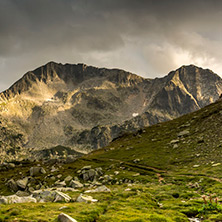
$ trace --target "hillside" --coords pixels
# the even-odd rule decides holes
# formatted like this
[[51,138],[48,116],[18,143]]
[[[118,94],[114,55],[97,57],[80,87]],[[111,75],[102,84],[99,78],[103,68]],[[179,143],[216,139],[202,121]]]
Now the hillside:
[[[221,148],[222,136],[221,131],[222,111],[222,100],[216,102],[197,111],[173,120],[142,129],[135,133],[126,134],[112,142],[109,146],[95,151],[71,163],[62,163],[58,161],[53,163],[23,162],[16,162],[14,167],[6,164],[1,167],[0,181],[6,181],[0,185],[1,194],[9,194],[9,189],[6,185],[11,178],[17,180],[28,176],[30,167],[39,165],[46,169],[46,174],[35,177],[30,177],[26,191],[33,187],[41,185],[43,189],[56,186],[66,179],[68,175],[79,178],[85,186],[72,192],[67,192],[75,201],[79,194],[103,184],[111,188],[111,193],[91,193],[90,195],[99,200],[98,203],[91,204],[79,203],[44,203],[44,210],[41,203],[4,205],[1,209],[1,213],[11,219],[34,221],[41,220],[50,221],[55,219],[59,213],[64,212],[72,216],[78,221],[163,221],[168,222],[177,221],[192,221],[192,217],[197,221],[221,221],[222,183],[221,171],[222,167],[221,157],[222,153]],[[103,172],[102,176],[92,181],[88,180],[84,181],[81,175],[82,169],[89,169],[89,164],[91,172],[100,168]],[[206,204],[201,196],[205,194]],[[52,171],[53,167],[57,168],[57,171]],[[45,216],[46,211],[50,212]],[[57,178],[55,182],[53,177]],[[66,208],[62,209],[65,204]]]
[[[20,135],[20,141],[18,145],[16,141],[1,143],[1,160],[8,159],[20,159],[26,157],[33,158],[37,158],[42,155],[41,151],[45,149],[51,149],[58,146],[62,146],[75,151],[83,153],[105,146],[114,139],[126,132],[135,131],[140,128],[175,118],[179,116],[199,109],[209,104],[219,98],[222,90],[222,81],[220,77],[208,69],[204,69],[191,65],[182,67],[162,78],[150,79],[145,79],[134,74],[122,70],[114,69],[97,68],[81,64],[74,65],[68,64],[63,65],[51,62],[43,66],[27,73],[19,80],[7,90],[0,94],[0,115],[3,123],[9,123],[9,127],[16,128],[16,133]],[[10,149],[15,151],[12,155],[3,155]],[[9,132],[7,124],[0,125],[0,127],[4,127]],[[9,134],[8,138],[14,137]],[[1,137],[1,142],[5,139]]]

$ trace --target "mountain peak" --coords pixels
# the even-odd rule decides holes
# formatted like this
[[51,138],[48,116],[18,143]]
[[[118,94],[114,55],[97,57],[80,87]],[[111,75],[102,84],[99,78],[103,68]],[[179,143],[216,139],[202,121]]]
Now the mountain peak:
[[189,64],[191,65],[184,65],[177,69],[176,70],[176,71],[180,71],[181,72],[186,71],[190,73],[188,74],[194,74],[200,71],[204,71],[209,73],[210,75],[210,73],[215,74],[213,71],[207,68],[205,69],[201,67],[197,66],[193,64]]
[[[53,82],[58,85],[59,81],[64,87],[64,84],[69,86],[73,89],[85,81],[91,81],[92,85],[97,85],[96,81],[109,81],[115,84],[121,84],[130,85],[131,83],[142,82],[143,78],[134,74],[118,69],[112,69],[100,68],[87,65],[83,63],[73,64],[67,64],[58,63],[51,61],[44,65],[37,68],[32,71],[27,72],[23,77],[16,82],[8,89],[1,93],[0,94],[0,98],[4,100],[14,97],[16,95],[26,91],[30,89],[32,85],[39,82],[43,83],[47,85],[51,84],[52,87]],[[86,84],[89,85],[89,82]]]

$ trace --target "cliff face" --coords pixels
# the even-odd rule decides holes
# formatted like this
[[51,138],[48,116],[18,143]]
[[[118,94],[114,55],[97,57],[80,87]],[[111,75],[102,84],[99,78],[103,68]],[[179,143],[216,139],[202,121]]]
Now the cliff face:
[[112,140],[120,135],[124,132],[135,130],[139,128],[175,118],[179,116],[196,110],[218,99],[222,91],[222,81],[220,77],[209,70],[196,67],[192,65],[188,66],[184,66],[162,78],[150,79],[145,79],[134,74],[122,70],[114,69],[97,68],[80,64],[75,65],[67,64],[64,65],[51,62],[43,66],[27,73],[19,80],[7,90],[0,94],[0,117],[6,121],[10,121],[25,138],[21,146],[25,150],[40,150],[53,147],[60,145],[69,147],[78,151],[84,152],[104,146]]

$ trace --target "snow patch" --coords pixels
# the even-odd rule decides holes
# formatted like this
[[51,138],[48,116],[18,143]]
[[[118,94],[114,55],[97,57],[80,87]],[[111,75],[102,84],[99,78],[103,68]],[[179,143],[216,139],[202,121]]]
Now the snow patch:
[[45,101],[49,102],[54,101],[51,97],[50,99],[46,99]]
[[135,117],[139,115],[139,113],[133,113],[132,116]]

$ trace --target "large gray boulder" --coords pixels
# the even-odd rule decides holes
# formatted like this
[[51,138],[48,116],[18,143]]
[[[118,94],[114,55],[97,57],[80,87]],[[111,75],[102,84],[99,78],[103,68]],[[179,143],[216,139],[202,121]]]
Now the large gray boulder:
[[73,177],[69,175],[63,180],[66,182],[70,182],[73,178]]
[[55,184],[56,187],[66,187],[66,182],[64,181],[56,181]]
[[24,191],[18,190],[16,193],[17,196],[22,197],[29,196],[30,194],[29,193]]
[[77,222],[75,219],[66,214],[62,213],[58,216],[58,222]]
[[78,181],[71,180],[73,181],[70,182],[70,186],[75,189],[78,188],[82,188],[83,186],[83,184]]
[[103,175],[102,168],[100,168],[92,169],[91,166],[85,166],[80,170],[78,171],[80,178],[81,178],[85,181],[95,181],[99,176]]
[[18,186],[14,179],[10,179],[7,183],[7,185],[13,192],[17,192],[19,188],[18,187]]
[[97,187],[96,189],[90,190],[85,191],[85,193],[93,193],[100,192],[98,193],[103,192],[111,192],[111,190],[104,185]]
[[21,203],[29,203],[31,202],[36,203],[37,201],[34,197],[30,196],[22,197],[20,197],[16,195],[11,195],[9,196],[4,196],[0,197],[0,204],[6,204]]
[[85,202],[86,203],[95,202],[99,201],[97,199],[93,199],[93,197],[81,194],[80,194],[76,201],[77,202]]
[[30,170],[30,176],[35,176],[41,174],[45,174],[46,172],[44,168],[42,167],[31,167]]
[[66,194],[56,190],[46,190],[44,191],[40,190],[38,191],[34,191],[33,196],[34,197],[36,198],[38,202],[70,202],[71,198],[72,197],[70,197]]
[[70,197],[66,194],[59,191],[56,191],[56,193],[55,197],[54,202],[70,202],[71,198],[72,197]]
[[29,181],[28,177],[26,177],[22,179],[16,181],[17,186],[20,188],[25,190],[26,187],[28,183],[28,179]]

